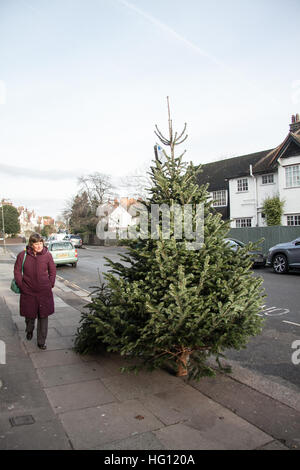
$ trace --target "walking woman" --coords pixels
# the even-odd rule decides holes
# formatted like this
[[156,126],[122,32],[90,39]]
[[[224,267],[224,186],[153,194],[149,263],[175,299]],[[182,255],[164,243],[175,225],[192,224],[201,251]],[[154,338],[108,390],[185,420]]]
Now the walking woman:
[[[52,256],[44,245],[43,237],[39,233],[35,233],[30,236],[28,245],[25,250],[18,254],[14,268],[14,278],[21,292],[20,299],[20,315],[25,317],[26,327],[26,336],[27,340],[32,340],[35,323],[37,317],[37,344],[40,349],[46,350],[46,340],[48,329],[48,316],[54,313],[54,300],[52,290],[55,284],[56,268]],[[22,263],[23,265],[23,276],[22,273]],[[26,254],[25,262],[23,261]]]

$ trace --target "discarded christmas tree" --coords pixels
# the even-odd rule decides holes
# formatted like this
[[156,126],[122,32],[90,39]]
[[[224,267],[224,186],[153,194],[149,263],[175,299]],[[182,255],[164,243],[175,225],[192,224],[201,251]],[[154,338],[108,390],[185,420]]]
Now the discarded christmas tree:
[[[105,274],[106,282],[99,289],[95,297],[82,317],[75,343],[75,350],[80,353],[91,353],[101,345],[109,351],[116,351],[129,358],[138,358],[139,365],[152,369],[168,365],[173,367],[179,376],[185,375],[197,379],[204,375],[213,375],[213,371],[206,363],[208,356],[213,355],[218,362],[228,348],[240,349],[246,346],[249,338],[261,331],[262,321],[258,314],[262,304],[262,279],[253,276],[249,254],[250,245],[236,252],[232,251],[224,240],[229,229],[229,223],[222,221],[220,215],[213,212],[206,186],[199,186],[196,181],[198,168],[183,162],[183,154],[175,158],[175,147],[184,141],[186,126],[180,135],[174,134],[169,112],[169,137],[165,138],[157,128],[156,134],[163,145],[170,147],[170,156],[164,151],[164,159],[156,158],[151,171],[152,184],[149,200],[143,204],[148,216],[148,234],[141,230],[139,240],[128,240],[128,255],[121,255],[121,262],[117,263],[108,260],[112,272]],[[199,207],[203,208],[204,224],[203,243],[195,245],[191,235],[196,233],[199,228],[197,216]],[[154,220],[153,208],[158,205],[165,210],[169,208],[170,222],[164,228],[160,220]],[[186,215],[185,207],[192,208],[188,222],[180,215]]]

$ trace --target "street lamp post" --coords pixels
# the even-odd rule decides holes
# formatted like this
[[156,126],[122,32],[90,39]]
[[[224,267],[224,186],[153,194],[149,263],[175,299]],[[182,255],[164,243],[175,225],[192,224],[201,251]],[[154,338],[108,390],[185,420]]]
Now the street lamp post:
[[3,243],[4,253],[6,253],[5,235],[5,231],[4,216],[3,204],[4,200],[2,200],[2,223],[3,239]]

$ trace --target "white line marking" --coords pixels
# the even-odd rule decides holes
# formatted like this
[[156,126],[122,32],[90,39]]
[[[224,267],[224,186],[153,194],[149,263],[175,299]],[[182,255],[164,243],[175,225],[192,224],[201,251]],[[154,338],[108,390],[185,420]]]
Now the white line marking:
[[67,286],[71,286],[76,288],[81,291],[85,292],[86,294],[90,295],[90,291],[87,290],[81,287],[70,281],[65,279],[62,277],[57,275],[56,277],[61,281]]
[[295,325],[300,327],[300,324],[288,321],[282,321],[289,324]]

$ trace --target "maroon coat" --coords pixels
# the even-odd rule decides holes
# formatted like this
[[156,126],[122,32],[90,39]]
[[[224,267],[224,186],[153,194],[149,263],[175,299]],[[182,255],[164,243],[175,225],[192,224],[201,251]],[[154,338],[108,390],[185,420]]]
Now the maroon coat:
[[45,246],[42,251],[35,256],[31,247],[26,246],[27,255],[24,263],[22,279],[22,264],[25,254],[25,250],[18,254],[14,268],[14,278],[21,292],[20,299],[20,315],[29,318],[36,318],[38,314],[42,319],[54,313],[54,302],[52,288],[54,287],[56,274],[56,267],[51,254]]

